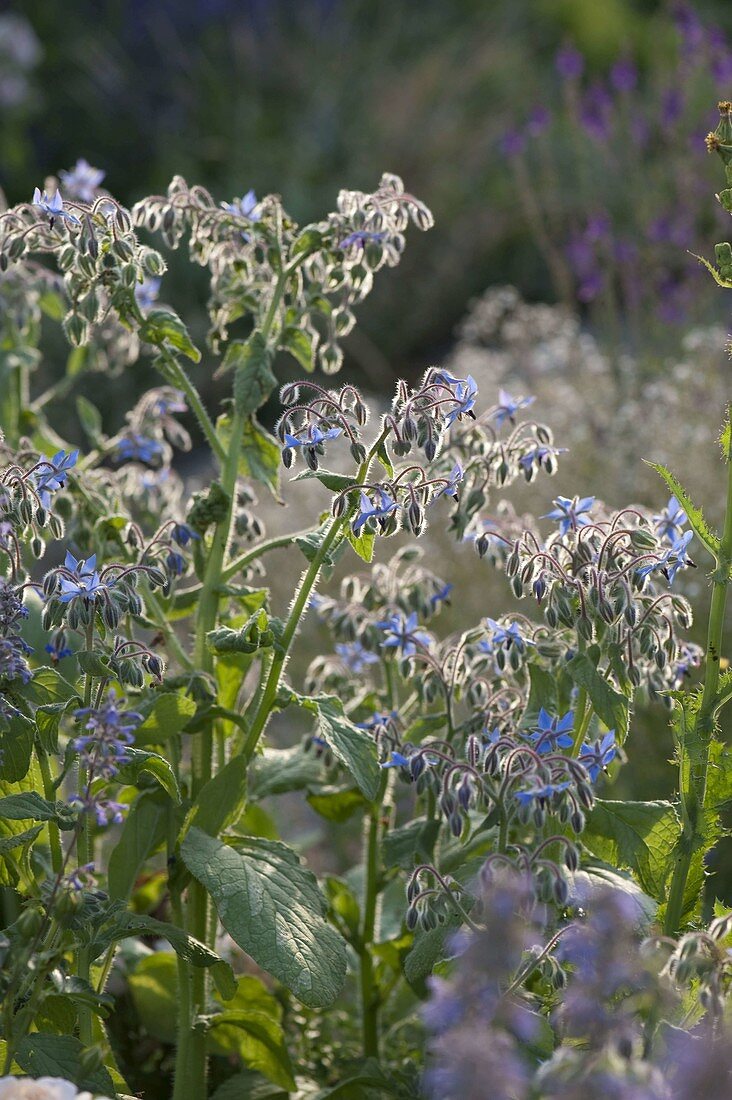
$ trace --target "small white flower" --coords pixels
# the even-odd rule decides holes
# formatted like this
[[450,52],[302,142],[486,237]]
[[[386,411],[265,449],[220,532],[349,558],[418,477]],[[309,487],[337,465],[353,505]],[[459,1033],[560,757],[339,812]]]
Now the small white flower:
[[[76,1085],[64,1079],[55,1077],[42,1077],[38,1079],[34,1079],[27,1077],[5,1076],[0,1079],[0,1100],[93,1100],[92,1094],[87,1091],[79,1092]],[[97,1100],[108,1100],[108,1098],[101,1097]]]

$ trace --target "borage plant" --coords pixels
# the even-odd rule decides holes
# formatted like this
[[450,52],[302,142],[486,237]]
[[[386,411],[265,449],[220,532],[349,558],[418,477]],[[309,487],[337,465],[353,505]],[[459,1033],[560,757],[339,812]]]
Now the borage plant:
[[[66,1079],[37,1086],[49,1097],[139,1092],[178,1100],[251,1096],[479,1096],[489,1072],[497,1097],[587,1095],[611,1081],[663,1097],[689,1077],[699,1047],[660,1021],[691,1027],[723,1050],[729,920],[723,916],[675,941],[684,922],[698,918],[703,847],[716,837],[705,770],[711,755],[721,777],[724,752],[711,735],[726,683],[717,675],[731,536],[716,540],[670,474],[674,496],[664,510],[609,509],[592,497],[557,497],[540,523],[494,498],[514,482],[554,474],[562,449],[528,412],[533,399],[503,392],[481,413],[475,381],[432,367],[414,387],[400,381],[391,408],[370,427],[368,404],[351,384],[331,390],[311,377],[285,385],[274,437],[255,416],[276,387],[275,353],[288,351],[305,370],[337,371],[345,336],[378,268],[398,263],[408,222],[428,229],[431,215],[392,175],[374,193],[344,192],[327,220],[298,230],[274,196],[221,203],[181,179],[128,212],[94,183],[83,202],[41,192],[0,219],[4,443],[0,495],[2,732],[3,1090],[22,1075]],[[480,613],[475,627],[440,638],[434,625],[453,588],[410,542],[374,562],[376,543],[401,531],[420,537],[432,516],[504,571],[515,596],[539,607],[540,615]],[[166,264],[134,228],[160,232],[172,248],[187,237],[191,258],[211,273],[210,345],[233,389],[222,415],[212,420],[183,362],[202,358],[177,314],[157,301]],[[636,695],[677,705],[681,784],[679,804],[615,802],[598,796],[621,765]],[[46,417],[55,397],[82,378],[130,363],[147,354],[164,383],[146,393],[111,437],[88,398],[76,403],[89,446],[77,449],[56,436]],[[277,833],[271,799],[298,791],[333,829],[334,847],[347,847],[361,818],[362,857],[321,883]],[[702,653],[685,639],[692,610],[677,588],[694,532],[718,559],[704,697],[679,693]],[[266,539],[250,482],[278,491],[280,466],[321,485],[331,500],[313,529]],[[218,476],[188,502],[171,463],[173,448],[191,445],[179,418],[189,409],[210,449]],[[59,320],[72,347],[67,379],[36,397],[32,390],[44,319]],[[306,561],[286,616],[277,617],[262,579],[270,551],[291,544]],[[312,612],[333,636],[333,652],[315,657],[299,685],[285,673],[303,619]],[[273,714],[297,709],[313,729],[284,748],[267,734]],[[333,594],[315,592],[343,552],[362,561]],[[638,947],[662,907],[667,932]],[[426,1033],[431,1069],[420,1069]]]

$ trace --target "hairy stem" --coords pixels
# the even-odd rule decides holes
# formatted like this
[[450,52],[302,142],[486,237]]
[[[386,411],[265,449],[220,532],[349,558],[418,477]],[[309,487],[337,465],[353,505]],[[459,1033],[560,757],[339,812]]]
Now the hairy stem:
[[732,433],[730,431],[725,459],[727,466],[727,492],[724,528],[716,568],[712,576],[712,591],[707,638],[703,694],[692,732],[693,745],[683,739],[679,747],[679,793],[682,816],[682,830],[678,841],[665,919],[665,932],[670,936],[680,931],[683,918],[686,887],[693,858],[703,841],[703,829],[710,747],[716,724],[716,713],[719,708],[718,694],[727,594],[732,564]]

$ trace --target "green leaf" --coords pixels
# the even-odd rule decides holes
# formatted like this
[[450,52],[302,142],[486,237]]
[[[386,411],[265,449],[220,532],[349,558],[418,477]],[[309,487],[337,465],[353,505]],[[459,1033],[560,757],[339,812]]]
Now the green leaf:
[[58,752],[58,732],[61,719],[65,712],[75,704],[70,702],[68,703],[57,703],[47,704],[37,707],[34,715],[40,743],[44,751],[48,754],[54,754]]
[[317,480],[332,492],[337,493],[352,487],[357,484],[356,479],[349,475],[338,474],[323,468],[314,471],[309,469],[302,471],[292,479],[293,483],[305,480]]
[[2,754],[0,758],[0,779],[9,782],[16,782],[22,780],[28,773],[30,766],[33,747],[35,728],[33,723],[17,709],[7,721],[6,728],[2,734]]
[[141,774],[146,773],[155,778],[161,786],[175,802],[180,803],[181,797],[175,774],[169,761],[155,752],[133,748],[128,748],[125,752],[130,761],[120,769],[117,777],[120,782],[126,783],[137,784]]
[[201,790],[186,819],[181,836],[193,825],[211,836],[216,836],[240,816],[246,799],[247,785],[247,764],[243,756],[237,755],[232,758]]
[[576,685],[586,690],[595,712],[608,729],[614,729],[620,744],[624,741],[628,731],[629,701],[625,696],[615,690],[599,672],[586,654],[578,653],[564,666]]
[[[281,458],[281,450],[276,440],[260,426],[253,413],[246,422],[243,428],[238,470],[240,476],[258,481],[266,485],[270,490],[275,499],[279,500],[279,481]],[[231,417],[222,415],[216,422],[216,431],[225,449],[228,447],[231,431]]]
[[248,1067],[261,1073],[276,1085],[293,1092],[296,1088],[281,1021],[282,1009],[279,1003],[259,979],[252,975],[238,978],[236,995],[227,1003],[225,1010],[211,1018],[208,1032],[210,1043],[215,1052],[239,1055]]
[[132,973],[128,976],[127,981],[138,1018],[144,1027],[152,1036],[166,1043],[174,1043],[176,1038],[178,1007],[179,1002],[177,984],[177,965],[174,953],[159,951],[140,960]]
[[346,537],[351,546],[359,557],[363,560],[368,563],[372,562],[375,543],[375,533],[365,527],[357,534],[354,533],[350,524],[346,529]]
[[81,1056],[85,1048],[79,1040],[72,1036],[36,1032],[25,1036],[20,1042],[15,1053],[15,1059],[20,1067],[33,1078],[45,1077],[58,1077],[74,1083],[78,1088],[88,1090],[98,1094],[114,1095],[115,1089],[113,1081],[107,1069],[103,1066],[93,1071],[88,1071],[83,1068]]
[[670,490],[675,495],[686,514],[690,525],[699,539],[704,544],[711,555],[717,560],[720,552],[720,542],[718,536],[711,530],[704,517],[702,510],[694,505],[689,495],[679,481],[665,466],[647,461],[647,464],[661,476]]
[[0,838],[0,858],[17,848],[32,843],[33,841],[43,829],[43,825],[39,825],[27,830],[8,836]]
[[196,702],[191,698],[182,692],[156,692],[152,697],[153,701],[151,706],[143,704],[135,707],[147,712],[144,720],[135,732],[135,741],[136,745],[149,744],[158,744],[181,732],[196,712]]
[[194,966],[210,969],[215,983],[221,997],[226,1001],[235,995],[236,985],[232,969],[230,965],[209,948],[176,926],[149,916],[128,911],[122,911],[114,914],[112,921],[105,927],[94,942],[94,946],[99,955],[108,946],[125,938],[142,936],[166,939],[177,955]]
[[526,728],[530,728],[536,725],[539,712],[542,707],[550,713],[556,713],[557,705],[557,688],[555,675],[535,663],[531,663],[528,668],[530,683],[529,697],[522,721],[522,725]]
[[29,790],[0,797],[0,819],[22,821],[30,820],[41,821],[55,821],[62,830],[69,830],[75,827],[78,816],[77,812],[64,802],[49,802],[35,791]]
[[282,750],[265,748],[262,754],[253,759],[250,770],[250,793],[252,797],[259,799],[269,796],[321,785],[325,782],[326,772],[323,762],[315,752],[305,750],[303,746],[298,744],[290,748]]
[[164,843],[168,834],[171,806],[169,798],[161,791],[143,793],[133,804],[125,820],[120,836],[109,856],[108,875],[108,890],[113,899],[126,899],[130,896],[141,870],[149,856]]
[[621,868],[629,868],[634,874],[641,888],[657,902],[664,898],[673,860],[673,848],[679,833],[680,824],[675,808],[670,802],[660,801],[644,802],[597,800],[587,819],[586,829],[582,837],[584,843],[592,852],[606,863]]
[[145,324],[141,327],[140,334],[143,340],[159,345],[166,343],[170,345],[195,363],[201,362],[201,353],[192,342],[187,329],[183,322],[172,310],[159,308],[149,311],[146,316]]
[[255,331],[246,342],[238,340],[230,343],[222,363],[221,372],[234,368],[233,394],[236,410],[245,416],[253,413],[264,404],[277,384],[277,380],[272,368],[273,354],[259,331]]
[[385,470],[390,480],[394,475],[394,469],[387,448],[385,441],[381,441],[377,448],[376,455],[379,461]]
[[210,1100],[264,1100],[287,1100],[290,1094],[289,1090],[283,1090],[265,1079],[261,1075],[247,1069],[229,1078],[217,1088]]
[[396,866],[408,871],[412,870],[417,862],[431,862],[440,826],[439,821],[417,818],[400,827],[390,830],[384,838],[383,844],[384,862],[388,868]]
[[184,839],[181,850],[185,865],[212,897],[222,924],[241,948],[310,1007],[327,1007],[336,999],[344,983],[346,968],[346,947],[344,941],[325,919],[326,903],[311,872],[301,866],[298,856],[284,844],[259,838],[238,839],[234,848],[193,827]]
[[319,250],[323,245],[323,235],[322,231],[311,226],[306,226],[301,231],[292,246],[291,251],[292,258],[302,254],[308,254]]
[[290,691],[288,701],[316,715],[318,723],[318,734],[324,739],[336,758],[353,778],[368,801],[373,801],[378,795],[382,774],[378,761],[378,755],[375,742],[366,731],[355,725],[345,714],[341,700],[335,696],[304,696]]
[[327,820],[339,823],[346,821],[357,811],[363,811],[369,804],[360,791],[356,789],[346,789],[326,787],[307,795],[307,801],[318,814]]
[[278,345],[280,349],[289,353],[306,372],[312,373],[315,367],[315,358],[320,335],[315,331],[307,330],[298,326],[286,326],[281,332]]
[[76,399],[76,409],[82,427],[91,445],[96,448],[104,447],[103,423],[101,414],[92,402],[80,394]]

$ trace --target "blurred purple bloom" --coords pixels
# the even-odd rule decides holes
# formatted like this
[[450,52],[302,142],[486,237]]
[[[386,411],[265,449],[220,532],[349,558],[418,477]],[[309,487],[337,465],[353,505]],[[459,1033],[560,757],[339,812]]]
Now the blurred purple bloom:
[[626,56],[619,59],[612,67],[610,71],[610,84],[617,92],[624,93],[630,92],[634,90],[637,84],[638,78],[638,71],[636,66],[632,59]]
[[261,220],[261,212],[257,210],[258,201],[254,190],[250,189],[242,198],[236,198],[230,202],[221,202],[221,208],[236,216],[243,217],[250,221],[255,222]]
[[584,57],[571,43],[567,43],[559,50],[555,56],[555,68],[560,77],[564,80],[576,80],[582,75],[585,65]]
[[136,285],[134,295],[136,301],[139,307],[143,312],[151,308],[158,298],[161,279],[156,277],[148,277]]
[[63,170],[59,173],[61,181],[72,196],[86,203],[92,203],[96,196],[96,192],[106,175],[105,171],[93,167],[83,158],[79,158],[73,168],[69,170]]
[[355,674],[360,674],[370,664],[378,663],[379,659],[377,655],[365,649],[363,645],[359,642],[336,644],[335,651],[338,656],[348,669]]
[[506,131],[500,139],[499,146],[502,153],[506,158],[511,159],[522,154],[526,147],[526,139],[523,133],[517,129],[511,129]]
[[609,136],[612,122],[613,100],[605,86],[600,82],[594,82],[583,97],[580,106],[580,122],[589,136],[599,142],[605,141]]
[[490,419],[495,419],[497,424],[501,425],[507,420],[514,424],[515,413],[531,405],[536,398],[532,396],[525,396],[513,397],[504,390],[499,388],[498,403],[490,415]]

